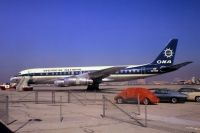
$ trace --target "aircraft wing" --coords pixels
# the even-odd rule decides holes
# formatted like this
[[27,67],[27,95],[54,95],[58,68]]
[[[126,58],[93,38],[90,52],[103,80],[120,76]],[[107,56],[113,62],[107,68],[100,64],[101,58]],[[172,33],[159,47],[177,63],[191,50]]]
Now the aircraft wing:
[[127,67],[128,66],[113,66],[115,67],[110,67],[105,69],[94,71],[91,72],[78,75],[75,77],[86,77],[92,79],[96,79],[108,77],[109,75],[114,73],[118,71]]
[[110,75],[111,74],[112,74],[122,69],[127,68],[123,66],[119,66],[117,67],[112,67],[101,70],[96,71],[88,73],[89,77],[92,79],[100,78],[104,78]]

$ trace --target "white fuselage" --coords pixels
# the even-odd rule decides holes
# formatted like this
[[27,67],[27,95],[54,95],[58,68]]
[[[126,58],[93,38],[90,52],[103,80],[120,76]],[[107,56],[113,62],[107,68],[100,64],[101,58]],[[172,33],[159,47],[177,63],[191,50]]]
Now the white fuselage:
[[[35,83],[36,84],[52,84],[57,79],[62,79],[73,76],[74,75],[78,75],[95,71],[97,71],[112,67],[114,66],[96,66],[94,67],[70,67],[52,68],[39,68],[23,70],[24,71],[19,72],[18,77],[18,79],[22,77],[29,77],[31,82]],[[123,73],[117,72],[108,76],[108,77],[102,79],[102,82],[115,82],[133,80],[153,76],[157,74],[145,74],[142,70],[136,69],[134,71],[134,68],[132,72],[128,71],[124,71]],[[127,68],[135,67],[139,67],[140,66],[132,65],[125,65],[123,66],[127,66]]]

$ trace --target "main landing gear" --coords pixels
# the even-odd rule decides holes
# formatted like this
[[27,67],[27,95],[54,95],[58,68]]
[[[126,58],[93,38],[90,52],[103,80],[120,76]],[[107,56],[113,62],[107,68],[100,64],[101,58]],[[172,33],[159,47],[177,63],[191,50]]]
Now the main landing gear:
[[88,85],[87,90],[90,91],[94,91],[99,90],[99,84],[91,84],[93,85]]

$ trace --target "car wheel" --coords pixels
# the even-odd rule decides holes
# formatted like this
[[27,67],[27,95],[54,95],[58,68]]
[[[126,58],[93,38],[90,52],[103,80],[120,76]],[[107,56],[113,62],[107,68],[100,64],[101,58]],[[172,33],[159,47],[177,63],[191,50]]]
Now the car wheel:
[[118,104],[122,104],[124,102],[123,98],[120,97],[116,99],[116,101]]
[[172,97],[171,102],[175,104],[176,103],[178,102],[177,98],[173,98]]
[[200,96],[197,96],[195,99],[196,102],[200,102]]
[[143,100],[143,104],[146,105],[150,104],[150,102],[148,98],[146,98]]

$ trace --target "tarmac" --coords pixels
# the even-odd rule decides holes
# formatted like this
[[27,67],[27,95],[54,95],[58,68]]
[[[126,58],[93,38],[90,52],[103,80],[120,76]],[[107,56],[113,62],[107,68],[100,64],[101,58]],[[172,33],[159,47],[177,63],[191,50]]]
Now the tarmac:
[[[1,94],[7,94],[9,97],[9,108],[10,124],[7,126],[13,131],[20,133],[91,133],[141,133],[200,133],[200,103],[193,102],[179,103],[175,104],[167,103],[160,103],[157,105],[146,105],[147,113],[146,127],[145,124],[145,106],[136,104],[123,104],[115,106],[113,97],[124,88],[130,87],[132,86],[100,86],[101,90],[93,92],[87,92],[84,87],[77,87],[61,88],[46,86],[35,86],[33,90],[38,90],[38,100],[36,100],[35,91],[15,92],[17,91],[0,91]],[[142,85],[142,87],[153,88],[164,88],[177,89],[181,87],[186,87],[181,85],[151,86]],[[103,102],[102,98],[103,94],[109,101],[105,101],[105,117],[103,117]],[[52,100],[52,93],[55,90],[60,90],[55,92],[55,104]],[[189,86],[191,87],[200,88],[200,86]],[[69,98],[69,91],[70,89],[70,101]],[[124,111],[119,110],[117,107],[118,107]]]

